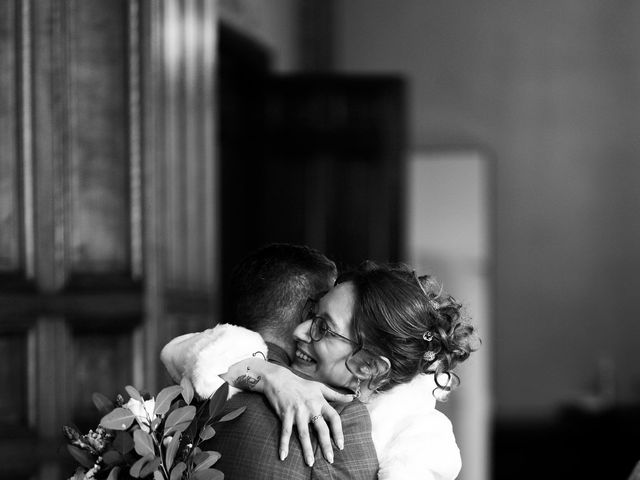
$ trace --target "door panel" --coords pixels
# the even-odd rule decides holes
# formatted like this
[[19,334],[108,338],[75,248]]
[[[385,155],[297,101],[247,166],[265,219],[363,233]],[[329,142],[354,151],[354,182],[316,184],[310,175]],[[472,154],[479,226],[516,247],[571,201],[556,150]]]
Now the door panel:
[[72,363],[73,367],[70,371],[72,378],[70,382],[72,389],[71,401],[75,424],[86,429],[95,427],[96,410],[91,400],[92,392],[101,392],[111,399],[120,392],[125,385],[131,384],[134,377],[133,367],[134,361],[133,354],[134,348],[133,337],[129,331],[100,333],[89,330],[76,330],[71,333],[72,355]]
[[129,154],[127,58],[121,53],[127,51],[127,1],[111,2],[107,9],[98,1],[76,0],[68,3],[67,25],[68,99],[68,147],[69,215],[68,266],[70,273],[112,274],[117,273],[126,274],[132,271],[130,263],[130,219],[131,199],[129,194],[131,166]]
[[20,32],[16,21],[19,4],[15,1],[0,2],[0,83],[3,92],[0,96],[0,143],[2,150],[0,157],[0,273],[18,273],[23,265],[20,247],[23,211],[20,204],[19,171],[19,153],[18,118],[16,114],[20,97],[19,81],[19,61],[17,56],[20,37]]
[[14,332],[4,334],[0,339],[0,385],[12,387],[0,389],[0,424],[17,428],[27,423],[28,413],[27,391],[28,392],[27,380],[29,376],[27,368],[27,351],[28,339],[25,332]]

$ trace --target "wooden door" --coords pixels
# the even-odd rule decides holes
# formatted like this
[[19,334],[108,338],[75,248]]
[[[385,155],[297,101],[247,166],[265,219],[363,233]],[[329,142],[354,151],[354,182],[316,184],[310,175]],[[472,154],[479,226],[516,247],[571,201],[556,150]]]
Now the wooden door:
[[114,1],[109,8],[100,8],[96,2],[10,2],[1,3],[3,76],[2,149],[0,153],[1,185],[0,269],[2,285],[0,300],[0,422],[0,469],[13,479],[56,470],[63,423],[73,421],[86,428],[96,419],[90,396],[94,390],[113,396],[121,385],[136,380],[136,366],[142,353],[141,332],[143,313],[140,196],[141,183],[139,158],[131,157],[131,130],[125,127],[129,117],[127,62],[128,3]]
[[112,397],[129,383],[153,393],[165,379],[159,367],[158,350],[171,337],[184,331],[204,328],[214,323],[215,299],[215,199],[214,85],[216,14],[212,0],[151,2],[132,0],[9,0],[0,2],[0,320],[0,478],[67,479],[73,471],[71,462],[65,460],[61,426],[72,422],[82,429],[95,428],[99,419],[90,397],[95,390]]

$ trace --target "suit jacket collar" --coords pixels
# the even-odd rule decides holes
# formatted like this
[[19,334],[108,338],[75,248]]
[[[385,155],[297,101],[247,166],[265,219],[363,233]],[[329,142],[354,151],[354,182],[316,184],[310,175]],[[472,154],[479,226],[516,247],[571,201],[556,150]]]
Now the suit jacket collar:
[[288,367],[291,365],[291,359],[285,350],[279,346],[275,344],[270,342],[266,342],[268,349],[268,357],[269,361],[278,364]]

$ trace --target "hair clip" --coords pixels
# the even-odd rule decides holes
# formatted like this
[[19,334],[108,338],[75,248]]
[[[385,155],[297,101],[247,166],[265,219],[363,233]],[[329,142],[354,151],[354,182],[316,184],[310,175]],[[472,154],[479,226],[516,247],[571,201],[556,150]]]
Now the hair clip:
[[431,299],[430,301],[429,299],[429,304],[431,307],[433,309],[437,311],[438,310],[440,306],[436,301]]
[[429,330],[427,330],[423,335],[423,340],[430,342],[433,340],[433,333]]
[[433,351],[429,350],[430,351],[425,352],[423,356],[424,360],[425,360],[428,362],[433,362],[435,359],[436,355]]

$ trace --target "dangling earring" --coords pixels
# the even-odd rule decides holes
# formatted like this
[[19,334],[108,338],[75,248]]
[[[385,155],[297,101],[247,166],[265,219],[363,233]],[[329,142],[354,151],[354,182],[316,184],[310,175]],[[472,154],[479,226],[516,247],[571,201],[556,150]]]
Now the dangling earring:
[[361,394],[361,388],[360,390],[361,381],[358,377],[355,391],[354,396],[355,394],[355,398],[359,398]]

